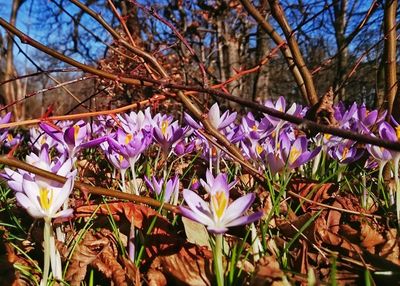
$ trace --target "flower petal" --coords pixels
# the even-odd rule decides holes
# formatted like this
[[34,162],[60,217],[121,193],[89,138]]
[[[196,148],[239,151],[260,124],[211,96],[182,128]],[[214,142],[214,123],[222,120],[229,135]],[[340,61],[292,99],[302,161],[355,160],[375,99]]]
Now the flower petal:
[[242,216],[236,219],[225,225],[227,227],[237,226],[240,225],[249,224],[253,222],[258,220],[263,217],[264,213],[261,211],[257,212],[256,212],[248,216]]
[[211,211],[209,206],[202,198],[192,191],[184,188],[183,195],[185,201],[188,205],[191,210],[196,214],[198,221],[206,222],[203,224],[210,225],[214,224],[212,217]]
[[254,193],[250,193],[237,199],[232,203],[229,205],[223,218],[222,219],[224,223],[228,224],[235,219],[240,216],[251,206],[255,199],[255,195]]

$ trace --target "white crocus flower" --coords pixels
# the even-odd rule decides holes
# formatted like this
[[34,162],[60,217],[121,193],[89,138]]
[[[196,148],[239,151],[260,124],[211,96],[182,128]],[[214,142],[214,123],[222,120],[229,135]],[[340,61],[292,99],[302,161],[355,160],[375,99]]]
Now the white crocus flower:
[[62,279],[62,271],[60,254],[56,248],[54,234],[52,228],[51,219],[59,217],[67,217],[72,215],[73,209],[66,209],[59,211],[59,210],[67,200],[73,189],[75,175],[77,171],[73,171],[66,181],[61,187],[56,187],[49,184],[43,184],[39,179],[36,183],[28,174],[24,174],[22,178],[22,190],[16,193],[16,198],[19,204],[23,206],[31,216],[37,219],[44,219],[44,240],[43,244],[44,248],[44,262],[42,279],[40,285],[43,286],[47,286],[48,279],[49,275],[50,265],[53,273],[53,277],[57,279]]
[[73,177],[69,177],[64,185],[59,188],[48,185],[47,187],[30,180],[31,179],[28,175],[24,175],[22,182],[22,192],[16,192],[16,198],[19,204],[23,206],[32,217],[37,218],[45,218],[50,219],[58,217],[67,217],[71,215],[73,211],[72,209],[66,209],[58,212],[58,211],[67,199],[72,191],[74,179]]

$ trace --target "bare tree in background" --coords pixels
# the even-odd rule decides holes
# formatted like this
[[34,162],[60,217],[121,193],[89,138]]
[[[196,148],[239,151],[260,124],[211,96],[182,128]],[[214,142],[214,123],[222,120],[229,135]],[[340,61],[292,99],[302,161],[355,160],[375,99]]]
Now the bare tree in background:
[[[13,51],[14,45],[13,41],[14,39],[12,35],[8,34],[6,37],[7,40],[5,46],[6,46],[5,57],[5,68],[3,77],[4,81],[8,81],[13,78],[17,77],[17,73],[14,64],[14,58]],[[5,103],[10,103],[23,98],[23,92],[24,92],[22,84],[20,80],[11,81],[3,85],[3,96],[5,100]],[[16,25],[18,12],[21,6],[26,0],[13,0],[12,5],[11,13],[9,22],[13,25]],[[25,117],[25,110],[24,105],[16,105],[12,108],[17,120]]]
[[[391,15],[396,15],[397,2],[389,1],[384,5],[378,1],[342,0],[277,1],[273,0],[251,1],[219,0],[212,2],[203,0],[185,1],[174,0],[149,4],[143,7],[133,1],[123,0],[50,0],[34,0],[42,4],[33,8],[34,22],[46,27],[40,38],[58,51],[117,75],[136,75],[157,78],[157,72],[148,67],[113,35],[108,32],[84,10],[79,8],[75,3],[81,3],[103,18],[124,40],[147,51],[168,69],[174,81],[182,84],[217,86],[237,96],[262,102],[271,97],[285,96],[290,100],[298,101],[303,97],[303,103],[315,103],[320,95],[325,93],[330,86],[334,87],[338,99],[350,102],[357,101],[371,103],[374,97],[379,104],[385,97],[390,106],[396,102],[394,79],[387,76],[395,74],[396,47],[388,49],[390,40],[383,40],[389,31],[396,37],[396,26],[385,24],[385,32],[380,31],[390,7]],[[112,102],[116,105],[133,102],[150,96],[156,91],[151,88],[136,88],[114,81],[100,80],[97,88],[104,88],[103,96],[114,96]],[[377,62],[381,62],[382,80],[376,80]],[[208,101],[208,97],[198,97],[199,101]],[[15,100],[8,96],[7,104]],[[178,34],[185,39],[185,43],[179,39]],[[245,72],[255,67],[250,73]]]

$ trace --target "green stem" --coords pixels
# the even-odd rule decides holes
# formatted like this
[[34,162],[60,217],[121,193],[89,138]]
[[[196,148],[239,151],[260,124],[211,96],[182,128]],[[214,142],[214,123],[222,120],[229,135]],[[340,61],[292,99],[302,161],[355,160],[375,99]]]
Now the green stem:
[[133,182],[134,192],[135,195],[139,195],[139,191],[138,188],[136,175],[135,168],[135,162],[130,162],[130,166],[132,173],[132,178]]
[[395,183],[396,189],[395,187],[396,197],[396,207],[398,223],[398,227],[400,230],[400,184],[399,173],[399,169],[400,153],[398,156],[397,154],[393,161],[394,165],[394,175]]
[[222,259],[223,235],[224,234],[216,234],[215,237],[215,245],[213,253],[214,255],[214,271],[216,276],[217,284],[219,286],[223,286],[224,284],[224,273]]
[[41,283],[41,286],[47,286],[49,274],[50,264],[50,246],[51,226],[51,219],[49,218],[45,218],[44,221],[45,222],[44,227],[44,262],[43,275]]
[[220,172],[220,161],[221,157],[220,159],[221,154],[220,150],[217,150],[216,153],[216,174],[218,175]]
[[209,150],[209,169],[211,173],[213,173],[212,158],[212,146],[210,142],[209,145],[210,143]]
[[[321,150],[315,158],[314,158],[312,170],[312,178],[315,179],[316,179],[317,172],[320,167],[320,164],[322,156],[323,150]],[[323,135],[319,142],[318,141],[319,146],[322,146],[323,142]]]
[[344,164],[338,163],[338,167],[337,180],[338,184],[342,179],[344,170],[345,170],[346,166]]
[[378,191],[379,195],[382,195],[384,199],[384,201],[386,208],[389,208],[389,204],[384,187],[383,171],[387,161],[381,161],[379,162],[378,177]]
[[126,190],[125,177],[126,170],[122,170],[122,168],[120,171],[122,183],[122,192],[126,193]]

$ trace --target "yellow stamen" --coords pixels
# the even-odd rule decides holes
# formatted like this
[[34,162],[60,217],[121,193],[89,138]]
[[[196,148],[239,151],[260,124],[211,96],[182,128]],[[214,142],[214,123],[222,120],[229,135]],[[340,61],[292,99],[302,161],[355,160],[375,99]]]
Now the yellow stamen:
[[301,154],[301,151],[295,147],[292,147],[290,151],[289,158],[289,163],[291,164],[295,162]]
[[324,138],[327,140],[329,140],[330,139],[332,135],[330,134],[324,134]]
[[119,155],[119,161],[122,162],[124,158],[122,155]]
[[349,150],[350,149],[346,147],[343,149],[342,156],[342,160],[346,158],[348,154]]
[[79,125],[75,125],[73,126],[74,130],[74,140],[76,140],[79,132],[80,130],[80,126]]
[[133,139],[133,135],[131,134],[127,134],[125,140],[125,144],[129,144],[132,140]]
[[[48,211],[52,204],[53,198],[53,191],[46,188],[41,187],[39,190],[39,198],[40,204],[43,210]],[[50,197],[49,195],[50,192]]]
[[263,151],[264,150],[262,146],[259,144],[257,144],[256,149],[257,154],[260,155]]
[[165,137],[167,130],[167,129],[169,125],[168,121],[167,120],[163,120],[165,121],[162,121],[161,128],[161,132]]
[[257,131],[258,129],[259,128],[255,125],[253,125],[252,129],[253,131]]
[[400,141],[400,125],[395,128],[396,130],[396,134],[399,141]]
[[8,133],[7,138],[10,143],[13,139],[13,138],[12,134]]
[[221,218],[227,206],[228,202],[225,192],[221,191],[219,191],[212,195],[212,203],[216,214],[218,218]]

